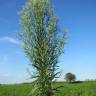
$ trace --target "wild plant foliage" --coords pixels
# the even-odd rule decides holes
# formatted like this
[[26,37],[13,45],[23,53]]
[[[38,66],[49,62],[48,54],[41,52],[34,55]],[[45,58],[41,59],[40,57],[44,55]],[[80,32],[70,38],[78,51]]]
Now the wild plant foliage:
[[52,82],[57,76],[59,72],[56,71],[58,66],[57,65],[59,56],[60,56],[63,51],[63,47],[64,48],[66,34],[59,31],[58,28],[58,21],[56,17],[53,12],[53,7],[52,9],[51,1],[49,0],[29,0],[31,1],[27,2],[22,10],[21,15],[21,22],[23,31],[19,33],[20,36],[23,43],[23,47],[27,56],[30,60],[32,66],[35,70],[35,74],[33,74],[32,78],[35,78],[34,84],[34,88],[32,91],[33,96],[53,96],[54,92],[57,89],[52,87]]

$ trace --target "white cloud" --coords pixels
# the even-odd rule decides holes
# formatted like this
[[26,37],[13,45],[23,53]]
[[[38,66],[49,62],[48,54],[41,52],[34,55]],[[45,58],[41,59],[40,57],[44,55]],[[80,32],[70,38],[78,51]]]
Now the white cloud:
[[20,42],[17,40],[11,37],[1,37],[0,39],[1,43],[3,41],[8,42],[13,44],[20,45]]
[[0,78],[4,79],[2,78],[5,78],[9,77],[9,74],[1,74],[0,77]]

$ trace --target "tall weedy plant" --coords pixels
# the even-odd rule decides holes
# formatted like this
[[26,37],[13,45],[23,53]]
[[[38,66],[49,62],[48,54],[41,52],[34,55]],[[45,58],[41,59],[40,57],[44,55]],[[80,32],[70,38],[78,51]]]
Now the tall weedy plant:
[[22,10],[21,15],[21,22],[23,30],[20,34],[19,32],[22,41],[23,43],[23,47],[25,51],[26,54],[30,60],[32,66],[35,70],[35,74],[31,77],[35,78],[34,85],[34,87],[32,91],[33,96],[53,96],[56,89],[57,88],[53,88],[52,83],[52,82],[57,76],[59,72],[56,71],[58,66],[57,65],[58,61],[58,57],[60,56],[63,51],[63,49],[65,42],[65,33],[60,33],[58,30],[58,22],[56,16],[54,16],[53,9],[51,5],[51,1],[49,0],[29,0],[31,1],[27,2]]

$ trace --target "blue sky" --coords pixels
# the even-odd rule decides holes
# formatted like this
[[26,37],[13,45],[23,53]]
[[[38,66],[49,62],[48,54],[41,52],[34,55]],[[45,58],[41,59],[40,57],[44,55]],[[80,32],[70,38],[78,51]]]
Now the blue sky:
[[[95,60],[96,54],[96,50],[95,52],[96,46],[96,0],[53,0],[52,2],[54,9],[55,13],[57,16],[59,20],[59,24],[62,30],[63,29],[64,29],[68,31],[68,35],[67,44],[65,47],[65,54],[62,54],[62,55],[59,60],[59,64],[60,68],[63,72],[63,75],[68,72],[72,72],[72,73],[76,74],[78,80],[92,79],[96,79],[96,58]],[[24,82],[28,80],[26,80],[29,76],[27,72],[27,68],[29,68],[29,62],[25,55],[23,51],[19,39],[18,41],[18,37],[17,32],[19,31],[20,27],[19,23],[20,17],[18,14],[24,4],[27,0],[0,0],[0,83],[13,83]],[[63,80],[63,76],[59,79],[62,80]]]

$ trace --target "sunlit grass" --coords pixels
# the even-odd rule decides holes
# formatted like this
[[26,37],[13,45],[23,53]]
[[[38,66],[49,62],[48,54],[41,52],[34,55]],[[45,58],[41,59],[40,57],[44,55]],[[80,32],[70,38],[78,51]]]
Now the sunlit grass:
[[[93,82],[89,81],[91,82],[87,82],[79,83],[69,84],[61,82],[57,83],[56,83],[55,87],[56,86],[62,85],[63,87],[60,88],[60,93],[59,93],[56,95],[54,96],[96,96],[96,82]],[[32,84],[20,84],[16,85],[0,85],[0,96],[28,96],[32,88]]]

